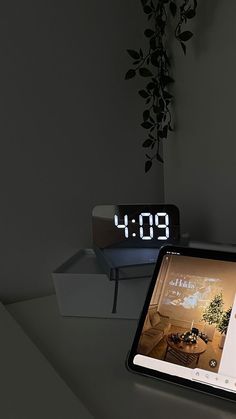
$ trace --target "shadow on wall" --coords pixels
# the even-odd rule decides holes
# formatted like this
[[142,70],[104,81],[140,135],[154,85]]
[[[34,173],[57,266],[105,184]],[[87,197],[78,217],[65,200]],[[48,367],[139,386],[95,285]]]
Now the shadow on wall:
[[212,233],[210,216],[209,218],[206,213],[197,213],[197,215],[195,211],[192,212],[193,216],[191,224],[191,225],[186,226],[188,231],[187,232],[191,231],[191,235],[195,240],[204,241],[209,241],[209,237],[211,237]]
[[202,0],[204,1],[199,0],[198,3],[196,19],[194,34],[195,35],[192,39],[192,47],[195,54],[198,58],[203,52],[207,50],[208,46],[208,41],[207,43],[209,31],[214,20],[219,3],[220,5],[220,0]]

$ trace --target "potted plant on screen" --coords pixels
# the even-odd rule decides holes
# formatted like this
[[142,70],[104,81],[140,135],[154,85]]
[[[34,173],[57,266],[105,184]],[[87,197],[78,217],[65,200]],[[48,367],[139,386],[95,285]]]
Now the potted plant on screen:
[[205,323],[205,327],[204,331],[207,335],[209,340],[212,341],[214,336],[215,330],[221,320],[223,313],[223,303],[224,305],[222,292],[219,292],[221,293],[215,295],[208,305],[205,308],[203,312],[202,319]]
[[217,323],[217,327],[218,331],[222,334],[221,340],[219,344],[219,348],[222,349],[223,349],[224,344],[226,335],[227,333],[229,322],[232,310],[232,307],[231,307],[227,309],[229,310],[224,311],[218,324]]

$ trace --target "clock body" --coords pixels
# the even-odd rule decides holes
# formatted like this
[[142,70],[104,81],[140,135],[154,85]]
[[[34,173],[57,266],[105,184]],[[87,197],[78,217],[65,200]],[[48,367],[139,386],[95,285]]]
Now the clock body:
[[175,205],[165,204],[124,204],[120,205],[99,205],[94,207],[92,215],[93,240],[94,246],[101,249],[116,248],[158,248],[165,244],[178,242],[180,237],[180,229],[179,210]]

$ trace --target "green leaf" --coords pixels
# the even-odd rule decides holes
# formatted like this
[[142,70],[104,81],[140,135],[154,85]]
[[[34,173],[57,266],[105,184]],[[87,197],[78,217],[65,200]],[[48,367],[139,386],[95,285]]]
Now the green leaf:
[[143,120],[146,121],[149,119],[150,115],[150,114],[149,110],[145,110],[143,113]]
[[143,77],[149,77],[153,75],[152,72],[148,69],[143,67],[139,69],[139,74]]
[[164,163],[164,161],[158,152],[157,154],[156,152],[156,159],[162,163]]
[[171,13],[174,18],[176,16],[177,8],[176,4],[172,1],[171,1],[169,6],[170,10]]
[[144,8],[143,9],[145,14],[149,14],[153,11],[152,10],[150,6],[144,6]]
[[145,163],[145,173],[146,173],[151,169],[152,165],[152,161],[151,160],[147,160]]
[[153,105],[153,111],[156,115],[157,114],[159,110],[157,106],[155,105]]
[[185,55],[186,55],[186,46],[182,41],[180,44],[182,48]]
[[140,58],[140,54],[136,51],[135,50],[127,49],[128,54],[134,59],[136,60]]
[[148,83],[146,87],[148,91],[149,90],[150,91],[154,89],[155,88],[155,84],[153,82],[149,82],[151,83]]
[[153,91],[153,95],[155,96],[159,96],[159,89],[157,85],[156,85]]
[[185,16],[189,19],[193,19],[191,18],[195,17],[196,13],[195,10],[191,9],[185,13]]
[[156,50],[157,46],[156,43],[156,38],[154,37],[150,39],[150,47],[152,50]]
[[154,66],[158,66],[158,59],[159,53],[160,52],[156,51],[155,52],[151,54],[151,62]]
[[193,33],[189,31],[185,31],[181,33],[178,36],[178,37],[181,41],[185,42],[192,38],[193,34]]
[[144,90],[139,90],[139,92],[138,92],[140,96],[144,98],[148,98],[149,96],[149,94]]
[[166,85],[174,82],[174,79],[172,77],[164,75],[161,79],[163,84]]
[[165,118],[163,118],[164,114],[163,112],[159,112],[158,114],[157,112],[157,117],[156,118],[158,123],[163,122],[161,121]]
[[161,17],[157,17],[156,22],[162,32],[165,28],[166,22],[164,19],[163,21]]
[[150,139],[145,140],[142,145],[142,146],[146,148],[151,146],[153,143],[154,142]]
[[169,126],[165,125],[162,131],[161,129],[158,133],[159,137],[163,139],[163,138],[167,138],[168,128],[168,127]]
[[154,31],[150,29],[146,29],[144,32],[145,36],[149,38],[153,36],[155,33]]
[[154,125],[150,123],[151,122],[146,121],[142,123],[141,122],[141,126],[146,129],[149,129]]
[[167,91],[163,91],[163,97],[166,99],[171,99],[173,96]]
[[135,77],[136,73],[135,70],[131,69],[129,70],[128,71],[125,76],[126,81],[127,80],[132,78]]
[[162,98],[161,99],[160,97],[159,102],[160,111],[163,111],[164,110],[165,104]]

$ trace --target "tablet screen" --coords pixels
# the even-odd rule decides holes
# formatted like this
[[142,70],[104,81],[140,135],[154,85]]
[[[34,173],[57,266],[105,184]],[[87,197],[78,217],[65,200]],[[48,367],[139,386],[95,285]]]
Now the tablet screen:
[[128,366],[131,370],[167,380],[203,391],[236,400],[236,362],[235,358],[236,350],[236,255],[232,253],[166,246],[161,250],[134,341],[128,360]]

